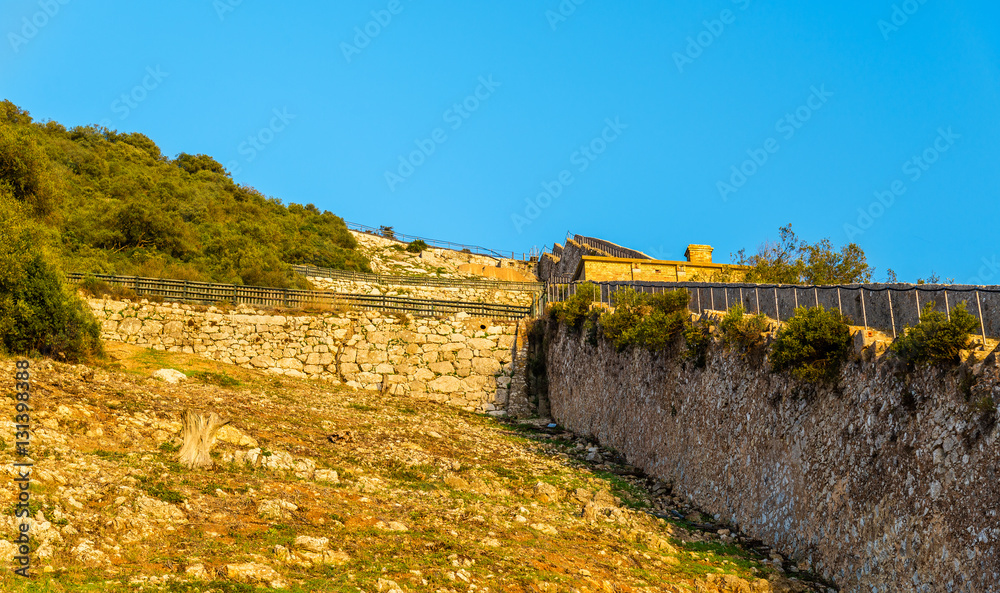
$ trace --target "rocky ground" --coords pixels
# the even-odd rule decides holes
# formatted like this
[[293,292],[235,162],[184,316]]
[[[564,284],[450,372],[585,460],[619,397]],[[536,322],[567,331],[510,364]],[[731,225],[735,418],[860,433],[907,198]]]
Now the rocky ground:
[[[405,251],[406,244],[379,236],[355,231],[350,231],[359,244],[359,251],[369,260],[373,272],[391,275],[414,276],[425,276],[433,278],[461,278],[482,279],[482,276],[469,271],[459,271],[459,266],[469,264],[484,265],[490,267],[497,267],[498,259],[487,256],[445,249],[429,248],[419,253],[412,253]],[[534,267],[522,262],[503,260],[504,267],[513,267],[525,275],[524,280],[534,281]]]
[[[664,591],[747,592],[828,590],[782,569],[791,569],[757,542],[748,542],[671,495],[669,485],[650,482],[611,453],[544,423],[510,424],[441,405],[258,373],[192,356],[108,343],[109,359],[86,367],[32,360],[33,419],[31,492],[33,576],[29,581],[5,571],[0,579],[2,591],[188,591],[247,592],[275,588],[293,591],[482,591]],[[214,468],[190,471],[177,463],[182,413],[188,409],[214,411],[231,420],[213,449]],[[16,532],[14,463],[14,424],[7,421],[0,443],[0,460],[8,470],[8,483],[0,491],[8,539]],[[174,384],[153,375],[161,369],[177,369],[188,376]],[[13,391],[14,360],[1,359],[0,373]],[[14,557],[14,545],[0,541],[0,556]]]

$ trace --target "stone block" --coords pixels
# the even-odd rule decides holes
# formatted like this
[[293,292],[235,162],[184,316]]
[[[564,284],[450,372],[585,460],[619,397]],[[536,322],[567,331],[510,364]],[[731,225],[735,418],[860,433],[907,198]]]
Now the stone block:
[[449,394],[458,391],[461,387],[461,383],[458,378],[451,376],[441,376],[428,383],[428,388],[434,392]]
[[432,371],[437,374],[446,375],[451,373],[455,371],[454,366],[449,362],[439,362],[435,363],[432,363],[427,366]]

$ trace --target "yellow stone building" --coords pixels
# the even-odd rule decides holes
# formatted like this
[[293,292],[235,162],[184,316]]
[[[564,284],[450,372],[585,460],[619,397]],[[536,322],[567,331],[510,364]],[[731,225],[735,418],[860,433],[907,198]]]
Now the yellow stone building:
[[686,261],[671,261],[647,259],[637,259],[586,255],[581,258],[573,277],[574,281],[606,282],[611,281],[638,281],[671,282],[721,280],[723,275],[729,274],[726,281],[740,281],[744,267],[727,264],[712,263],[713,247],[706,245],[691,244],[685,252]]

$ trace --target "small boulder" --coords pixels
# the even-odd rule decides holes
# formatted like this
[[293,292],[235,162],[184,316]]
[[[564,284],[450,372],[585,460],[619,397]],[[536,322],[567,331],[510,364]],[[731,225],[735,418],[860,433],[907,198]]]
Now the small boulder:
[[553,503],[558,501],[561,496],[561,491],[554,486],[543,482],[537,482],[533,490],[533,496],[541,502],[546,503]]
[[176,384],[188,378],[187,375],[179,371],[172,369],[161,369],[153,372],[153,377],[161,380],[169,384]]
[[287,584],[280,575],[271,567],[263,564],[255,563],[244,563],[240,564],[228,564],[223,569],[223,574],[230,579],[239,582],[252,585],[261,584],[265,584],[271,588],[286,588]]

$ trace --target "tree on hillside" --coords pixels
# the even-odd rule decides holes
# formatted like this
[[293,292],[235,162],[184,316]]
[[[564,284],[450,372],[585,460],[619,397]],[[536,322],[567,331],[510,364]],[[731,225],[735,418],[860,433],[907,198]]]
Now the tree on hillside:
[[792,229],[792,224],[779,228],[779,239],[778,243],[766,242],[759,247],[757,253],[748,256],[743,248],[732,256],[736,264],[750,268],[744,281],[762,283],[791,284],[845,284],[870,282],[874,269],[867,264],[865,253],[856,243],[850,243],[837,250],[828,238],[812,244],[798,238]]

